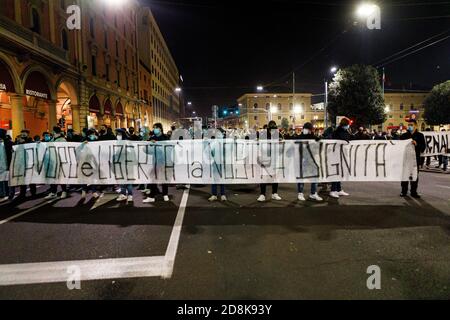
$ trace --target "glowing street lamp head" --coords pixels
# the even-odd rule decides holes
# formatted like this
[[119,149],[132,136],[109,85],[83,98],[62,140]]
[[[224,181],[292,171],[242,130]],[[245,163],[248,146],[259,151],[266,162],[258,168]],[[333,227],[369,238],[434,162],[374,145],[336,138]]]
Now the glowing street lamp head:
[[175,87],[175,92],[179,93],[183,90],[179,87],[177,87],[176,89]]
[[298,105],[297,104],[294,108],[294,112],[295,114],[299,114],[302,113],[302,107]]
[[377,9],[377,6],[374,4],[367,3],[363,3],[359,5],[356,11],[356,15],[360,18],[367,18],[373,14]]
[[278,112],[278,108],[274,106],[270,108],[270,112],[273,114],[279,113]]
[[187,104],[188,106],[192,106],[192,102],[188,102]]
[[338,70],[338,68],[337,67],[333,67],[330,69],[331,73],[335,74]]
[[260,92],[264,90],[263,86],[257,86],[257,91]]
[[128,2],[130,0],[104,0],[104,2],[108,5],[112,7],[118,8],[122,6]]

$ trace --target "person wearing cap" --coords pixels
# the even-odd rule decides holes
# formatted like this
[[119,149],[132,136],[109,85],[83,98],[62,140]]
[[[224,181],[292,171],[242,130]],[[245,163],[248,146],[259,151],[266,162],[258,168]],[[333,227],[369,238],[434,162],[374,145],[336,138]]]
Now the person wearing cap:
[[415,147],[417,166],[418,177],[416,181],[405,181],[401,183],[402,191],[400,197],[407,197],[409,184],[411,184],[410,192],[412,197],[417,199],[421,198],[417,191],[418,191],[419,175],[419,167],[421,160],[421,155],[426,149],[426,143],[424,135],[418,130],[418,125],[416,121],[412,119],[408,124],[407,132],[402,135],[400,139],[403,140],[408,140],[412,139],[412,142]]
[[[319,139],[314,133],[314,128],[312,124],[310,123],[305,123],[302,133],[298,136],[297,140],[314,140],[318,141]],[[318,183],[311,183],[311,192],[309,198],[310,200],[319,201],[324,201],[322,200],[324,199],[319,196],[317,191],[318,187]],[[299,183],[298,186],[298,200],[301,201],[306,201],[306,199],[304,195],[304,190],[305,184],[303,183]]]
[[[333,132],[332,137],[332,139],[336,140],[340,140],[348,142],[352,140],[353,138],[350,132],[350,125],[351,121],[347,118],[343,118],[340,123],[340,124],[337,129]],[[340,182],[334,182],[331,184],[331,188],[330,197],[337,199],[341,197],[342,196],[349,196],[349,194],[345,192],[342,188],[342,183]]]

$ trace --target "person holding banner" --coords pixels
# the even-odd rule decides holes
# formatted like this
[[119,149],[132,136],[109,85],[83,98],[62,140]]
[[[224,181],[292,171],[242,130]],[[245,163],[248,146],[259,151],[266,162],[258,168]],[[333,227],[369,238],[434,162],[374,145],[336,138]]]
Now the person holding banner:
[[[272,130],[278,130],[278,127],[275,121],[270,121],[268,125],[267,126],[267,135],[266,139],[269,140],[273,139],[272,138],[271,133]],[[278,194],[278,190],[279,184],[277,183],[273,183],[272,186],[272,200],[279,201],[283,200],[282,199]],[[260,195],[257,200],[259,202],[265,202],[266,198],[267,184],[261,184],[260,187],[261,192]]]
[[[412,142],[415,147],[416,157],[417,164],[418,176],[416,181],[411,181],[411,189],[410,191],[413,198],[419,199],[421,198],[417,191],[418,191],[419,175],[419,168],[421,160],[421,154],[425,152],[426,148],[426,143],[425,138],[423,134],[419,132],[418,127],[416,120],[411,120],[408,124],[408,128],[406,133],[401,136],[401,140],[408,140],[412,139]],[[405,181],[401,183],[402,191],[400,197],[406,197],[408,193],[409,181]]]
[[[150,137],[150,141],[154,143],[157,142],[163,141],[167,141],[170,139],[164,133],[162,124],[160,123],[156,123],[153,127],[153,135]],[[142,201],[144,202],[142,203],[154,203],[156,200],[156,196],[159,192],[159,190],[156,184],[151,184],[150,187],[150,192],[145,193],[148,197]],[[169,202],[170,200],[168,194],[168,185],[163,183],[162,188],[163,198],[165,202]]]
[[[340,123],[339,127],[334,131],[332,135],[332,139],[337,140],[341,140],[346,141],[348,142],[352,140],[352,136],[350,133],[350,125],[351,121],[347,118],[343,118]],[[342,188],[342,186],[341,182],[334,182],[331,184],[331,188],[330,197],[337,199],[338,199],[342,196],[349,196],[349,194],[345,192]]]
[[[87,195],[87,194],[90,190],[93,193],[92,196],[95,200],[103,196],[103,192],[99,192],[97,191],[98,187],[95,185],[82,185],[82,190],[81,199],[85,199]],[[92,129],[84,131],[83,130],[84,134],[83,143],[86,144],[90,142],[94,142],[98,140],[98,137],[96,131]]]
[[[318,141],[320,140],[314,133],[314,128],[312,124],[313,123],[306,123],[303,128],[303,132],[297,138],[297,140],[314,140]],[[312,183],[311,186],[311,192],[309,198],[310,200],[319,201],[323,201],[323,198],[320,197],[317,192],[318,187],[318,183]],[[303,192],[305,184],[303,183],[299,183],[298,186],[298,200],[303,202],[307,200],[306,199]]]
[[[53,137],[50,142],[54,142],[59,143],[67,142],[66,138],[65,138],[61,128],[57,126],[56,125],[53,129]],[[57,193],[58,185],[51,185],[50,188],[50,192],[47,197],[44,198],[47,200],[49,200],[57,198]],[[61,185],[62,192],[60,198],[63,199],[67,198],[67,186],[65,185]],[[45,142],[49,142],[46,139],[45,140]],[[47,136],[43,137],[46,138]]]
[[[118,202],[125,202],[123,201],[129,202],[133,202],[133,186],[132,184],[128,184],[126,185],[122,185],[120,188],[120,196],[115,200]],[[118,141],[123,141],[128,139],[126,130],[121,129],[117,129],[116,132],[116,137]]]
[[[0,166],[4,166],[3,170],[0,170],[0,203],[11,200],[11,195],[9,191],[8,181],[9,169],[12,157],[13,147],[13,143],[10,138],[7,134],[6,130],[0,128],[0,148],[4,148],[5,153],[4,154],[4,159],[0,159]],[[3,172],[4,177],[1,176]]]
[[[16,139],[16,145],[20,145],[34,143],[33,139],[28,135],[30,135],[30,131],[26,129],[22,130],[20,135]],[[27,185],[21,185],[20,188],[20,193],[18,199],[22,200],[26,198],[27,189]],[[36,185],[34,184],[30,184],[29,186],[31,194],[33,198],[36,197],[37,191]],[[15,192],[15,188],[11,188],[10,191],[10,195],[14,196]]]

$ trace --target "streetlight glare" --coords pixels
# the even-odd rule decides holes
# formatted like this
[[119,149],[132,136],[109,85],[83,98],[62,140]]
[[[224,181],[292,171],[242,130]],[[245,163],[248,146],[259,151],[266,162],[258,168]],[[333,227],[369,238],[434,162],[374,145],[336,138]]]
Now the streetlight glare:
[[125,4],[128,0],[103,0],[106,4],[111,6],[114,7],[119,7]]
[[375,4],[365,3],[359,5],[356,11],[357,16],[361,18],[366,18],[373,14],[376,11],[377,7]]
[[188,102],[187,104],[188,106],[192,106],[192,102]]
[[176,89],[175,87],[175,92],[179,93],[180,91],[181,93],[182,89],[178,87]]
[[272,107],[271,106],[270,111],[272,114],[276,114],[278,112],[278,108],[276,107]]
[[339,70],[338,69],[337,67],[333,67],[329,70],[332,71],[330,72],[334,74],[335,73]]
[[257,86],[257,91],[260,92],[264,90],[263,86]]
[[296,114],[300,114],[302,111],[302,107],[298,105],[297,104],[294,108],[294,113]]

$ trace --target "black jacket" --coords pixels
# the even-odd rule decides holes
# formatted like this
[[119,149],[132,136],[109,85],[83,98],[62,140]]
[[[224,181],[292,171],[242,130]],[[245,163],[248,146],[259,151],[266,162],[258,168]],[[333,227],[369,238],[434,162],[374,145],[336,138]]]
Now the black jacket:
[[340,126],[333,132],[332,137],[332,139],[337,140],[343,140],[348,142],[349,141],[353,140],[353,138],[349,131],[344,129],[342,126]]
[[295,139],[300,140],[314,140],[318,141],[321,139],[315,135],[311,133],[306,135],[307,134],[302,133]]
[[167,135],[163,134],[162,134],[159,136],[154,135],[150,136],[149,141],[157,141],[155,142],[161,141],[165,141],[169,140],[169,137]]
[[411,139],[415,141],[417,143],[416,144],[415,148],[417,161],[420,162],[421,155],[426,149],[426,143],[424,135],[418,131],[415,131],[412,135],[409,131],[405,133],[400,137],[400,140],[407,140]]
[[354,140],[371,140],[370,136],[367,134],[362,133],[364,132],[359,132],[354,135]]
[[106,134],[99,136],[99,141],[112,141],[117,140],[116,136],[113,134],[106,133]]

